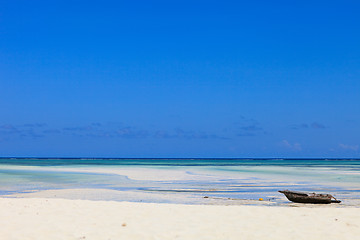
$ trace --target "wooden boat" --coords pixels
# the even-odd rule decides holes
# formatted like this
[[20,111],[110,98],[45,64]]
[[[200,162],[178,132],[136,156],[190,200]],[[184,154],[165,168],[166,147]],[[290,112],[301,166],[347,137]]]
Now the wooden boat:
[[331,195],[329,194],[324,194],[308,193],[300,192],[285,190],[283,191],[279,191],[279,192],[284,194],[287,198],[289,200],[293,202],[302,203],[322,204],[339,203],[341,202]]

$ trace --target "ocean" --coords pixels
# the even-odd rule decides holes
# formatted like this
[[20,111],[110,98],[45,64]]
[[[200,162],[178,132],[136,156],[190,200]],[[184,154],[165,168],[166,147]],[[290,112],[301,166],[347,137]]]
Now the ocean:
[[324,193],[329,193],[342,201],[341,206],[360,206],[360,159],[198,159],[131,159],[89,158],[0,158],[0,197],[49,197],[75,199],[122,201],[163,203],[240,205],[242,204],[280,206],[297,206],[286,199],[278,190],[289,190]]

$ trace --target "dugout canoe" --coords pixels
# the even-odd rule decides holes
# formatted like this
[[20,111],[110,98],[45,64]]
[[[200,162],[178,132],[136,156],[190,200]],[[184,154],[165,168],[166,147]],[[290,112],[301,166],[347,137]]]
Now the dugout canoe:
[[287,198],[289,200],[293,202],[299,203],[303,203],[322,204],[338,203],[342,202],[338,200],[330,194],[324,194],[308,193],[292,191],[286,190],[282,190],[284,191],[279,191],[279,192],[284,194]]

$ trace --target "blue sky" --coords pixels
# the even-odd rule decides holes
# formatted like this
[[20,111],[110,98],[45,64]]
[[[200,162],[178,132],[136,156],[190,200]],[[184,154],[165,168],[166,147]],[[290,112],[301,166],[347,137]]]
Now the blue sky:
[[0,14],[0,156],[109,157],[360,157],[360,4],[356,1],[249,1],[13,1],[1,1]]

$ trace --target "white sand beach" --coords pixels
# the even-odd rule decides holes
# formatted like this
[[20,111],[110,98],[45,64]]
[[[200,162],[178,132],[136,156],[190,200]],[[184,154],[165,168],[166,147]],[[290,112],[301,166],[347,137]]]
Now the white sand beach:
[[331,240],[358,239],[360,235],[360,208],[312,207],[280,207],[258,206],[222,206],[165,204],[78,200],[38,198],[0,198],[0,239],[44,239],[48,240],[63,239],[150,239],[255,239],[274,239],[278,240],[298,239]]

